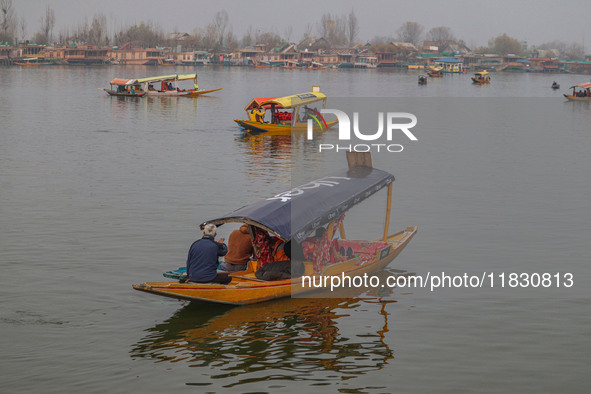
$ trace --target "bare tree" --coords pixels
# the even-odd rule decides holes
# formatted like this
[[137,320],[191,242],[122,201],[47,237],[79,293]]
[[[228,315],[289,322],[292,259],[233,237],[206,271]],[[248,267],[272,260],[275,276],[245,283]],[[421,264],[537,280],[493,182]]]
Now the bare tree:
[[581,44],[577,43],[572,43],[566,47],[564,52],[564,56],[569,59],[584,59],[585,55],[584,48]]
[[241,41],[242,47],[246,47],[254,45],[253,44],[254,37],[253,36],[253,29],[252,25],[250,26],[249,26],[246,32]]
[[289,42],[291,41],[291,37],[293,33],[293,29],[292,25],[288,25],[285,29],[285,34],[284,32],[285,39],[288,43]]
[[430,29],[425,38],[430,41],[443,42],[455,41],[455,37],[452,31],[449,27],[441,26]]
[[318,30],[319,34],[333,45],[340,45],[345,44],[347,39],[345,30],[346,26],[345,17],[340,17],[327,13],[323,14],[319,23],[318,24]]
[[21,17],[20,24],[20,39],[23,43],[26,39],[27,30],[26,25],[26,21],[24,17]]
[[313,27],[311,23],[307,23],[305,26],[304,31],[303,38],[306,39],[310,37],[311,36]]
[[584,58],[584,49],[581,44],[575,43],[568,44],[564,42],[560,41],[551,41],[543,44],[539,46],[539,49],[546,50],[557,50],[560,56],[571,59],[580,59]]
[[424,29],[423,26],[416,22],[406,22],[399,28],[398,32],[398,39],[404,42],[411,43],[414,45],[418,45],[420,42],[422,33]]
[[353,10],[352,10],[347,19],[346,31],[348,42],[350,47],[354,44],[357,39],[357,38],[359,31],[359,27],[357,18]]
[[114,36],[113,40],[115,45],[122,45],[129,42],[141,42],[143,46],[150,47],[156,47],[165,41],[165,37],[161,27],[155,26],[150,22],[146,23],[142,21],[139,25],[137,24],[127,28],[122,29],[119,33]]
[[49,4],[46,7],[45,15],[41,17],[41,26],[40,35],[37,35],[45,42],[38,42],[43,44],[47,44],[51,42],[52,38],[53,29],[55,24],[55,15],[53,10]]
[[204,49],[211,49],[215,47],[218,41],[218,35],[217,30],[214,24],[208,24],[205,28],[204,33],[203,31],[201,42]]
[[88,41],[90,44],[103,45],[108,42],[107,33],[107,20],[105,14],[95,14],[88,33]]
[[256,40],[257,44],[263,44],[267,46],[274,47],[279,46],[283,41],[281,37],[277,33],[273,32],[257,32]]
[[0,0],[0,40],[2,43],[8,41],[14,43],[15,39],[16,32],[18,24],[16,15],[13,7],[12,0]]
[[234,35],[232,30],[230,30],[226,35],[224,39],[225,45],[228,50],[233,50],[237,48],[238,47],[238,43],[235,36]]
[[516,39],[507,35],[508,34],[504,34],[489,40],[489,46],[494,53],[501,55],[511,54],[520,55],[522,54],[522,44]]
[[229,24],[229,17],[227,11],[224,10],[216,12],[214,16],[213,25],[214,25],[219,46],[223,46],[224,38],[225,38],[226,30]]

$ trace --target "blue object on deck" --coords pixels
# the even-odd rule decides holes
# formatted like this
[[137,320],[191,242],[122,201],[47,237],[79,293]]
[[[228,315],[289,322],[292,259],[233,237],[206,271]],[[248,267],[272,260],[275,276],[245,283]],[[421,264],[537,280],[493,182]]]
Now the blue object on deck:
[[[163,276],[167,278],[175,279],[179,280],[182,275],[186,273],[186,266],[182,267],[177,268],[179,269],[174,270],[170,270],[163,273]],[[223,270],[221,266],[221,262],[218,262],[218,265],[217,270]]]
[[186,273],[186,267],[179,267],[178,269],[174,270],[170,270],[163,273],[163,276],[168,278],[175,279],[180,279],[181,275],[184,275],[182,274]]

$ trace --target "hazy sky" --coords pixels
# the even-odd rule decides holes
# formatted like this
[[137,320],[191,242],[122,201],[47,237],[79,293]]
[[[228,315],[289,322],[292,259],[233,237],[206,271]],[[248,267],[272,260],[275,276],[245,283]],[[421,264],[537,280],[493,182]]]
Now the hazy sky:
[[122,27],[143,21],[152,22],[167,32],[176,30],[191,33],[197,27],[203,27],[210,23],[215,13],[221,9],[228,12],[233,32],[240,39],[249,26],[264,31],[272,30],[284,37],[288,26],[292,26],[291,42],[301,40],[307,24],[313,24],[313,34],[317,34],[316,25],[322,14],[330,12],[339,15],[348,14],[353,9],[358,19],[360,27],[360,41],[370,39],[377,35],[395,35],[398,28],[406,21],[416,21],[423,25],[426,33],[431,27],[442,26],[450,27],[458,38],[462,39],[470,46],[486,45],[489,39],[504,33],[533,45],[555,40],[584,44],[587,53],[591,53],[591,0],[393,0],[312,0],[290,1],[266,0],[84,0],[12,0],[19,19],[25,17],[27,34],[31,36],[39,30],[41,18],[48,4],[55,11],[56,23],[54,34],[66,28],[71,28],[98,13],[104,14],[108,20],[110,32],[118,31]]

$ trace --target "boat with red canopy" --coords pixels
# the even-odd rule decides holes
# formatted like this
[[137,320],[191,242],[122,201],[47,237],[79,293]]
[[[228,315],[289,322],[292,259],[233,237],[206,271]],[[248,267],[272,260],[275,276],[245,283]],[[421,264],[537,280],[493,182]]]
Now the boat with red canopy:
[[137,79],[114,78],[110,83],[110,89],[100,89],[112,96],[131,97],[140,97],[145,96],[147,92],[143,90],[140,84]]
[[[317,108],[312,106],[320,104],[321,108],[326,108],[327,96],[320,92],[320,88],[316,85],[311,92],[282,97],[253,98],[244,109],[248,115],[248,120],[244,120],[234,119],[235,122],[248,132],[255,133],[260,133],[281,134],[290,133],[294,130],[306,131],[308,127],[308,120],[312,120],[312,126],[314,130],[325,131],[338,123],[338,120],[327,121]],[[270,119],[266,119],[267,109],[270,114]]]
[[565,98],[570,101],[591,101],[591,82],[587,83],[583,83],[575,85],[569,88],[574,90],[571,95],[567,94],[563,94]]

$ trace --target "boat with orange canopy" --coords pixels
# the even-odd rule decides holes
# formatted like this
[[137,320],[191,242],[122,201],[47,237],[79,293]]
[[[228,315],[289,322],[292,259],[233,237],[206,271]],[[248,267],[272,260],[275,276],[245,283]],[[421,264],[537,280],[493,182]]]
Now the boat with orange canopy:
[[98,89],[104,91],[112,96],[129,97],[140,97],[145,96],[147,92],[143,90],[137,79],[132,79],[114,78],[110,83],[110,89]]

